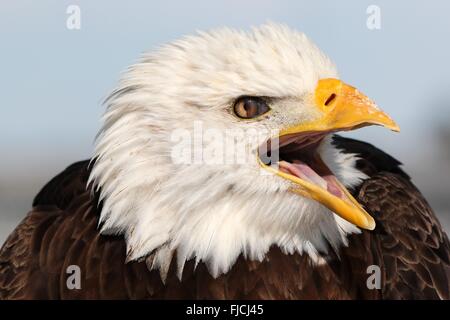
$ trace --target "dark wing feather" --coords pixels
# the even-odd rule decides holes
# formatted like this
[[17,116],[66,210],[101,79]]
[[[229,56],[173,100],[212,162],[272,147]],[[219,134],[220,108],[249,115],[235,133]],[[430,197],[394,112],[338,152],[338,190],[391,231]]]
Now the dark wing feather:
[[371,233],[371,241],[376,245],[385,279],[382,290],[383,298],[390,299],[450,299],[450,246],[449,241],[438,220],[427,202],[400,167],[400,162],[369,144],[354,140],[335,136],[335,144],[348,152],[358,154],[361,158],[358,162],[358,167],[371,177],[354,193],[358,200],[375,219],[377,224],[376,229]]
[[333,144],[340,149],[344,150],[347,153],[357,154],[361,158],[357,163],[357,168],[365,173],[370,177],[375,175],[380,172],[388,172],[397,174],[410,181],[410,177],[401,169],[401,162],[400,162],[388,154],[368,143],[335,135],[333,138]]
[[374,234],[381,247],[381,253],[386,275],[383,291],[384,298],[419,299],[449,299],[450,275],[449,255],[450,247],[448,239],[431,209],[419,191],[408,181],[398,174],[382,172],[365,182],[359,192],[359,200],[371,213],[378,224]]

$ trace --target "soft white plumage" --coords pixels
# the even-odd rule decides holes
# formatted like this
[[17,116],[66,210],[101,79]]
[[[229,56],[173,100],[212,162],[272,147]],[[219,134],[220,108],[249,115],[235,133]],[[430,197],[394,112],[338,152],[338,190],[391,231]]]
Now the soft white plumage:
[[[212,275],[217,276],[227,271],[241,253],[250,259],[262,260],[271,245],[279,246],[287,253],[298,252],[308,254],[319,264],[328,244],[335,248],[346,244],[346,234],[360,231],[356,227],[333,214],[319,203],[288,192],[289,182],[277,176],[262,174],[256,159],[256,147],[271,136],[254,135],[254,143],[246,145],[250,161],[244,164],[173,163],[173,131],[183,129],[192,132],[195,122],[201,121],[204,130],[211,128],[220,131],[253,128],[255,132],[266,132],[318,117],[312,102],[313,91],[320,78],[338,78],[334,64],[304,35],[281,25],[267,24],[248,33],[222,29],[183,38],[146,55],[125,73],[118,87],[107,100],[107,110],[103,118],[104,124],[97,141],[91,180],[101,191],[101,196],[104,201],[101,219],[103,233],[123,234],[126,240],[129,259],[138,259],[153,252],[152,268],[160,269],[163,279],[175,251],[180,278],[185,260],[193,258],[206,262]],[[366,177],[355,168],[356,156],[340,153],[326,138],[320,148],[321,157],[345,186],[353,186]],[[259,121],[242,121],[233,116],[230,109],[236,98],[244,95],[273,97],[270,115]],[[203,140],[203,148],[209,143]]]

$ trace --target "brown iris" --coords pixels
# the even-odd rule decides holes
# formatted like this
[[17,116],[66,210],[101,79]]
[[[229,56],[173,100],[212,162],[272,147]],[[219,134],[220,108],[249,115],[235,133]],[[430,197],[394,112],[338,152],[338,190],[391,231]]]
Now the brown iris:
[[251,119],[257,117],[266,113],[270,110],[270,108],[264,99],[259,97],[251,97],[245,96],[238,98],[234,105],[234,113],[239,117],[245,119]]

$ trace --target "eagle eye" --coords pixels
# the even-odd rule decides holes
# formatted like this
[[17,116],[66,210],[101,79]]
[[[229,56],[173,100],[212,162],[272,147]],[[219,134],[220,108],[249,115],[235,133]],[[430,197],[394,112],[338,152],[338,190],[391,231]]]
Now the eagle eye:
[[246,119],[250,119],[255,118],[268,112],[270,108],[264,99],[259,97],[253,97],[245,96],[237,99],[234,105],[233,109],[235,114],[240,118]]

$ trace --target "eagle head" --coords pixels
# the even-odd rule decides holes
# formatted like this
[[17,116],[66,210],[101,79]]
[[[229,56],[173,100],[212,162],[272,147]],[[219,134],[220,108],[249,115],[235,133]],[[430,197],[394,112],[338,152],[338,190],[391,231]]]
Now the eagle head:
[[160,270],[163,278],[172,260],[176,256],[180,277],[186,260],[192,259],[206,263],[213,277],[226,272],[241,254],[249,259],[262,260],[271,246],[277,246],[287,253],[307,253],[315,263],[320,263],[330,250],[346,244],[346,235],[363,229],[373,229],[376,223],[347,190],[367,177],[355,167],[356,155],[343,153],[334,146],[330,137],[336,131],[349,130],[368,125],[381,125],[396,131],[398,126],[370,100],[356,89],[339,80],[335,65],[305,35],[278,24],[266,24],[249,32],[221,29],[182,38],[145,55],[125,72],[118,86],[107,99],[103,125],[97,139],[90,181],[99,193],[102,204],[100,223],[102,233],[123,235],[126,241],[129,260],[147,258],[151,268]]

